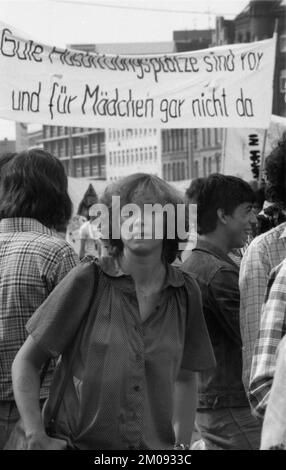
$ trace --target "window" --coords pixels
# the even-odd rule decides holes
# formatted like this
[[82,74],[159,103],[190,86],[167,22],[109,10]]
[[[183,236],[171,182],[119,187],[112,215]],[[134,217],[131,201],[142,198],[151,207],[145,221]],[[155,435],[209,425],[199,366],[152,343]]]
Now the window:
[[197,178],[199,177],[199,166],[198,161],[195,161],[194,170],[194,177]]
[[281,69],[280,76],[280,93],[286,93],[286,69],[282,70]]
[[172,166],[170,162],[168,165],[168,181],[171,181],[172,179]]
[[92,135],[91,138],[91,153],[98,153],[98,140],[96,135]]
[[162,152],[165,152],[167,148],[167,135],[165,130],[163,130],[162,133]]
[[90,164],[91,176],[98,176],[99,173],[98,164],[97,158],[93,157],[90,160]]
[[78,160],[74,160],[75,172],[75,176],[77,177],[81,177],[82,175],[82,162],[79,158]]
[[83,144],[83,150],[84,154],[88,154],[90,153],[89,136],[84,136],[83,138],[82,136]]
[[194,139],[194,149],[197,149],[198,147],[198,129],[194,129],[193,133]]
[[90,176],[90,165],[89,158],[84,158],[83,161],[83,176]]
[[177,174],[176,167],[176,163],[173,163],[172,168],[172,181],[177,181]]
[[207,129],[207,144],[210,148],[211,144],[211,129]]
[[78,137],[74,139],[74,151],[75,155],[79,155],[82,154],[81,141],[82,140]]
[[[70,144],[69,140],[68,139],[64,141],[65,145],[64,144],[65,152],[65,156],[69,156]],[[72,149],[71,150],[72,152]]]
[[183,162],[185,161],[181,162],[181,178],[183,181],[186,177],[185,172],[185,162]]
[[207,177],[207,159],[205,156],[203,159],[203,176],[206,177]]
[[165,164],[163,164],[163,179],[166,180],[167,180],[167,175],[168,177],[167,172],[167,165]]
[[204,148],[206,146],[206,142],[205,129],[202,129],[202,144]]
[[58,151],[59,157],[64,157],[65,155],[65,142],[64,140],[60,140],[58,144],[59,148]]
[[178,130],[173,130],[171,131],[172,137],[172,150],[178,150]]
[[209,176],[212,172],[212,159],[213,158],[209,157],[208,162],[208,174]]
[[176,167],[177,179],[178,181],[182,179],[181,175],[180,166],[180,162],[177,162],[176,166],[177,168]]
[[49,126],[44,126],[43,133],[44,138],[46,138],[50,137],[50,135],[51,127]]
[[282,34],[280,37],[280,52],[286,52],[286,34]]
[[219,142],[218,138],[219,140],[218,129],[216,128],[214,129],[215,139],[215,144],[218,144]]
[[216,172],[219,173],[220,171],[220,154],[216,153],[218,154],[215,154],[216,166]]
[[172,135],[170,130],[167,130],[168,140],[167,147],[167,151],[171,151],[172,147]]
[[146,163],[148,160],[148,149],[149,148],[145,147],[144,152],[144,157]]

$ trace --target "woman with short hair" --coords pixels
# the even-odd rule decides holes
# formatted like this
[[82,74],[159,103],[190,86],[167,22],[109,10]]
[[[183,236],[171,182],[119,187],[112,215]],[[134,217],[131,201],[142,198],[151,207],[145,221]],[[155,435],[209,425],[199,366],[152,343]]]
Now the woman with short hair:
[[[202,312],[200,291],[192,277],[171,265],[177,254],[179,239],[176,226],[174,239],[168,233],[165,217],[159,218],[164,223],[161,237],[156,237],[154,215],[149,213],[144,217],[147,204],[169,204],[173,209],[173,223],[177,222],[178,204],[183,202],[173,189],[159,177],[136,173],[107,188],[101,201],[100,209],[103,213],[101,231],[109,239],[111,257],[101,259],[98,265],[91,261],[82,264],[70,273],[37,311],[26,327],[30,335],[18,354],[13,365],[14,393],[25,428],[29,449],[172,449],[175,444],[180,448],[189,448],[196,406],[196,371],[214,367],[213,353]],[[61,355],[42,420],[38,403],[39,380],[38,371],[46,360]],[[48,434],[45,428],[49,423],[64,379],[68,378],[52,432]]]

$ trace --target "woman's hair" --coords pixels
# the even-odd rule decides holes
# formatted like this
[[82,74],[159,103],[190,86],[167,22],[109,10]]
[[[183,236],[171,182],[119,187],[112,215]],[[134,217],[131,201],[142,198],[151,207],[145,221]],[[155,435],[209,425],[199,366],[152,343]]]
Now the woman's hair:
[[22,217],[33,218],[37,220],[47,227],[62,231],[66,226],[71,216],[72,210],[72,204],[67,191],[68,186],[67,177],[61,163],[56,157],[41,149],[37,148],[15,154],[1,169],[0,202],[0,218]]
[[[185,228],[187,231],[188,225],[187,212],[183,197],[171,186],[159,177],[149,174],[137,173],[126,177],[118,182],[113,183],[107,187],[99,202],[107,206],[109,213],[109,238],[108,242],[113,256],[117,256],[123,251],[123,243],[121,239],[112,239],[112,229],[111,225],[112,219],[112,196],[120,196],[120,208],[130,203],[137,204],[141,209],[144,204],[159,204],[163,207],[168,204],[174,207],[175,220],[171,221],[176,225],[174,230],[175,238],[171,239],[167,238],[166,227],[166,223],[163,223],[165,227],[163,237],[163,259],[168,263],[172,263],[175,259],[179,251],[179,242],[187,239],[179,239],[177,222],[178,218],[178,204],[183,204],[185,216]],[[164,222],[166,222],[165,213],[164,211]]]
[[250,203],[254,203],[255,198],[254,193],[248,183],[237,177],[218,174],[211,174],[205,181],[200,190],[198,197],[198,225],[202,234],[206,234],[215,230],[217,225],[218,217],[217,213],[218,209],[223,209],[226,215],[231,215],[238,206],[246,202]]
[[286,202],[286,185],[285,181],[286,173],[285,174],[286,166],[286,132],[284,132],[282,137],[278,144],[267,157],[265,160],[265,171],[267,179],[266,188],[266,199],[270,202],[281,203],[285,208]]

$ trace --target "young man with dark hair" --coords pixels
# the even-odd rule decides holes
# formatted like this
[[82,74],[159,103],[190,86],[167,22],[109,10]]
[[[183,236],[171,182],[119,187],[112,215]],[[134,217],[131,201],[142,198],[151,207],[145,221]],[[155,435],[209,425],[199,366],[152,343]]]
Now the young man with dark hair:
[[[79,261],[73,249],[55,232],[64,230],[71,215],[72,205],[67,189],[67,178],[61,162],[54,156],[40,149],[32,149],[25,152],[3,156],[0,160],[1,180],[0,191],[0,311],[0,449],[3,448],[15,423],[19,418],[12,388],[11,368],[14,357],[27,337],[25,325],[34,312],[48,296],[53,289]],[[47,398],[54,362],[50,367],[40,393],[41,401]]]
[[201,233],[196,247],[183,265],[183,269],[192,274],[199,283],[202,294],[204,313],[215,354],[217,364],[216,368],[199,374],[199,400],[196,421],[207,449],[222,449],[226,450],[259,449],[260,426],[252,416],[242,381],[242,348],[239,323],[239,289],[238,285],[239,267],[227,256],[231,249],[243,247],[251,229],[251,223],[254,217],[252,210],[255,195],[247,183],[237,177],[214,174],[207,178],[198,195],[198,223]]

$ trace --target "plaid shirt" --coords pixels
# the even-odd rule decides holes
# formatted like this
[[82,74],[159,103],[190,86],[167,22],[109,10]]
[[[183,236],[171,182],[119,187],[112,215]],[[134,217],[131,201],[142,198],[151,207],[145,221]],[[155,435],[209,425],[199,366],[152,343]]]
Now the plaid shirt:
[[286,335],[279,344],[277,352],[277,360],[275,374],[265,414],[261,439],[261,450],[286,450],[286,397],[285,393],[286,387]]
[[254,345],[258,335],[261,315],[261,311],[264,299],[268,278],[272,269],[278,265],[286,256],[286,222],[255,238],[246,251],[241,262],[239,283],[240,287],[240,326],[243,345],[243,382],[246,390],[248,393],[251,364],[254,351]]
[[276,354],[279,343],[286,332],[286,259],[279,265],[273,269],[268,282],[264,307],[263,305],[259,335],[256,341],[251,371],[249,397],[253,412],[258,417],[263,419],[273,380],[276,364]]
[[[13,401],[11,374],[11,366],[17,352],[27,337],[25,325],[33,313],[42,303],[53,289],[60,281],[77,263],[77,256],[69,245],[62,239],[49,229],[36,220],[27,218],[11,218],[0,221],[0,401]],[[46,378],[41,393],[41,398],[47,397],[51,370]]]

